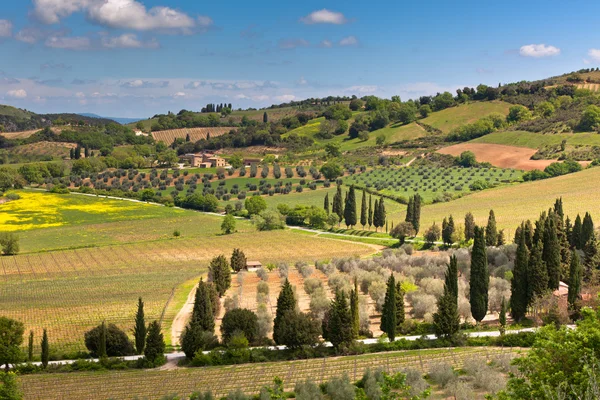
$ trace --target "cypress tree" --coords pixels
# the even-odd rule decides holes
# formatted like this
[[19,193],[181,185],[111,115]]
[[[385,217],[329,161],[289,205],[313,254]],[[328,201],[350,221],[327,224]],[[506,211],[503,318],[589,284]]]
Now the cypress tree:
[[586,244],[583,249],[584,254],[585,272],[585,277],[586,282],[590,282],[593,276],[593,271],[597,269],[600,262],[598,259],[598,247],[595,233],[593,231]]
[[409,199],[406,213],[405,222],[409,222],[412,224],[414,220],[414,196],[411,196]]
[[367,208],[366,197],[366,193],[364,190],[363,192],[361,204],[360,224],[361,224],[364,231],[364,229],[367,223]]
[[372,195],[369,195],[368,217],[368,221],[369,229],[370,231],[372,224],[373,226],[373,210]]
[[441,231],[442,237],[442,242],[446,245],[445,236],[447,230],[448,222],[446,217],[445,216],[442,222],[442,227]]
[[529,267],[527,282],[528,280],[528,294],[527,292],[528,305],[531,305],[535,299],[544,295],[548,289],[548,277],[547,268],[543,259],[543,244],[541,240],[534,243],[530,255],[528,267]]
[[555,220],[550,214],[546,220],[544,230],[543,253],[543,258],[547,268],[548,274],[548,288],[552,290],[558,289],[560,281],[561,264],[560,247],[556,233]]
[[331,304],[330,308],[323,321],[323,335],[325,339],[330,341],[335,349],[339,349],[342,345],[350,345],[352,342],[352,317],[344,291],[337,290],[334,299]]
[[500,230],[498,233],[496,246],[499,247],[504,245],[505,243],[504,230]]
[[580,248],[583,249],[591,237],[594,232],[594,226],[591,215],[590,214],[586,212],[586,216],[585,214],[582,225],[580,243]]
[[162,334],[160,325],[158,321],[154,321],[149,324],[148,331],[144,353],[146,359],[152,363],[164,355],[165,351],[165,344],[163,334]]
[[84,154],[85,158],[88,158],[89,156],[89,149],[86,145],[84,148]]
[[352,335],[353,339],[357,339],[359,335],[360,327],[359,303],[358,286],[357,279],[355,277],[354,282],[354,287],[351,291],[350,298],[350,306],[352,321]]
[[74,159],[74,153],[75,155],[74,150],[72,147],[70,150],[70,159]]
[[382,227],[386,225],[387,221],[386,208],[385,210],[384,198],[382,197],[379,202],[379,217],[380,225],[378,226]]
[[201,278],[196,291],[193,310],[192,309],[192,314],[189,325],[198,324],[203,331],[214,332],[215,326],[213,309],[210,289],[208,284]]
[[582,268],[579,255],[575,250],[571,256],[571,260],[569,272],[568,304],[570,310],[576,310],[577,306],[577,301],[581,292],[582,278]]
[[470,297],[471,311],[473,317],[478,323],[482,321],[487,312],[488,306],[489,275],[486,250],[486,246],[483,228],[476,227],[473,247],[471,255]]
[[283,337],[281,337],[280,329],[282,320],[287,311],[295,311],[296,307],[296,300],[293,291],[292,287],[288,279],[286,279],[279,294],[277,301],[276,315],[274,320],[273,329],[273,338],[276,344],[282,344]]
[[240,272],[241,271],[247,267],[247,259],[244,253],[244,252],[239,249],[234,249],[231,258],[230,262],[232,270],[236,272]]
[[265,111],[263,115],[263,123],[266,123],[264,124],[268,123],[268,115],[266,111]]
[[573,236],[572,234],[573,228],[571,220],[567,216],[565,223],[565,234],[570,247],[572,248],[573,246],[572,244]]
[[330,213],[329,196],[329,195],[327,192],[324,201],[324,209],[328,216]]
[[496,246],[497,242],[497,236],[498,236],[494,211],[490,210],[488,221],[485,231],[485,242],[487,246]]
[[582,223],[580,215],[578,214],[576,218],[573,226],[571,239],[571,243],[570,243],[572,248],[581,249],[582,249],[581,241],[582,227]]
[[217,290],[219,296],[223,296],[231,285],[231,275],[230,266],[228,261],[223,254],[212,259],[209,268],[209,281],[213,282]]
[[518,238],[518,244],[516,258],[513,271],[513,277],[511,283],[511,296],[510,298],[511,314],[513,318],[516,322],[520,322],[525,315],[529,304],[529,290],[528,286],[529,266],[529,252],[526,245],[524,231],[523,233],[524,223],[521,226],[521,233]]
[[339,185],[338,184],[336,193],[334,196],[333,205],[332,209],[333,213],[337,214],[340,222],[343,220],[344,214],[344,208],[342,196],[341,186]]
[[530,220],[527,220],[525,224],[523,229],[524,237],[526,244],[530,252],[533,246],[533,242],[534,231],[533,226]]
[[554,212],[559,218],[561,222],[564,221],[564,214],[563,207],[562,196],[561,198],[557,198],[554,205]]
[[107,357],[107,342],[106,344],[107,338],[107,330],[105,321],[103,321],[101,327],[100,337],[99,340],[100,342],[98,348],[98,352],[99,358],[103,358]]
[[473,214],[470,212],[468,212],[465,217],[465,237],[466,241],[470,241],[474,238],[474,234],[475,222]]
[[394,275],[392,273],[388,279],[385,299],[381,319],[380,329],[385,333],[386,333],[391,343],[395,340],[397,324],[396,317],[396,287]]
[[501,336],[504,336],[506,329],[506,323],[507,325],[506,317],[507,309],[506,300],[503,296],[502,300],[501,305],[500,315],[499,313],[500,332]]
[[452,237],[455,231],[455,227],[454,222],[452,215],[451,214],[448,220],[444,218],[442,230],[442,237],[443,241],[447,246],[451,246],[453,244]]
[[[47,333],[47,329],[43,329],[43,335],[41,345],[41,360],[43,368],[47,368],[49,361],[49,341]],[[106,349],[104,347],[104,354],[106,353]]]
[[402,288],[402,283],[397,281],[396,286],[396,291],[395,295],[396,301],[396,332],[400,332],[405,321],[404,297],[405,294]]
[[379,218],[379,207],[378,200],[376,199],[374,204],[373,217],[373,224],[375,227],[377,232],[380,223]]
[[413,226],[415,230],[415,235],[418,234],[420,228],[421,212],[421,201],[422,201],[421,197],[418,193],[414,196],[413,217]]
[[438,300],[437,305],[438,307],[436,312],[433,316],[434,326],[436,336],[449,338],[453,336],[459,331],[460,325],[460,321],[458,311],[458,275],[457,260],[455,256],[451,256],[446,273],[445,278],[444,293]]
[[33,361],[33,352],[34,338],[34,334],[33,330],[30,330],[29,336],[28,347],[28,361],[31,362]]
[[146,328],[144,310],[144,304],[141,297],[139,297],[138,302],[138,308],[136,313],[134,331],[135,345],[137,354],[142,354],[144,351],[146,336]]
[[344,215],[345,223],[348,227],[354,227],[357,222],[356,201],[354,185],[352,185],[347,195],[346,203],[344,211]]

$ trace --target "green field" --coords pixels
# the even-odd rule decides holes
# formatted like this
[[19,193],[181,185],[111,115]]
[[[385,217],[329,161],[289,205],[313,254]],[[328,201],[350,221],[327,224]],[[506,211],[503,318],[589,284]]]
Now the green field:
[[507,145],[532,148],[533,149],[539,149],[548,145],[559,145],[565,139],[568,145],[575,146],[600,146],[600,134],[596,133],[573,133],[551,134],[546,134],[522,131],[513,131],[511,132],[495,132],[471,141],[473,143],[483,143]]
[[432,113],[426,118],[420,121],[426,124],[440,130],[445,133],[449,133],[454,129],[466,124],[472,123],[492,113],[499,113],[507,115],[511,104],[499,101],[474,102],[453,107],[437,112]]
[[477,224],[486,225],[489,211],[493,209],[495,213],[498,228],[505,229],[509,237],[513,237],[514,231],[521,222],[528,219],[533,220],[538,218],[541,212],[547,210],[553,205],[556,198],[563,197],[564,211],[573,221],[578,213],[583,214],[590,212],[595,221],[600,218],[600,210],[597,203],[600,198],[600,188],[593,183],[600,181],[600,168],[591,168],[580,172],[549,179],[482,191],[448,203],[442,203],[425,206],[422,210],[421,225],[423,231],[434,222],[440,225],[443,218],[452,214],[456,221],[462,221],[466,213],[470,211],[474,214]]
[[25,400],[56,400],[68,398],[79,399],[94,398],[122,400],[134,398],[147,399],[161,399],[168,395],[178,394],[182,399],[196,391],[200,392],[211,390],[217,399],[238,388],[249,394],[257,394],[263,386],[271,386],[275,376],[282,377],[286,391],[294,390],[295,383],[309,379],[319,384],[326,382],[332,378],[347,374],[352,382],[359,380],[367,369],[375,370],[380,368],[388,372],[397,372],[411,368],[426,374],[434,365],[445,363],[457,369],[461,368],[465,361],[475,359],[486,359],[509,354],[515,356],[519,353],[517,349],[503,348],[456,348],[452,349],[431,349],[416,351],[403,351],[319,359],[300,360],[287,362],[251,364],[233,366],[179,369],[170,371],[136,371],[27,375],[19,377]]

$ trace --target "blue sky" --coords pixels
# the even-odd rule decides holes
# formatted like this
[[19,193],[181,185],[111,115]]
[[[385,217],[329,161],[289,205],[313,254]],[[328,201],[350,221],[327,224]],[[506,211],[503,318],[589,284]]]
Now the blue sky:
[[385,0],[377,2],[319,1],[284,2],[268,0],[216,2],[189,0],[13,0],[0,2],[0,102],[39,112],[88,112],[117,117],[142,117],[183,109],[199,110],[207,102],[226,102],[238,107],[260,107],[291,100],[332,95],[372,94],[387,97],[398,94],[404,99],[465,86],[538,79],[600,64],[600,32],[596,26],[600,3],[577,1],[509,1],[497,2],[467,1],[450,2],[433,0],[425,3]]

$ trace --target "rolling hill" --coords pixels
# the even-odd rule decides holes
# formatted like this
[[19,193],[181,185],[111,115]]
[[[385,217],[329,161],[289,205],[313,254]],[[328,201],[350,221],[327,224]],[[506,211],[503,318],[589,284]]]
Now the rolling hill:
[[94,126],[98,126],[112,123],[116,123],[114,120],[84,116],[77,114],[70,113],[52,114],[39,114],[26,110],[20,109],[7,105],[0,105],[0,131],[7,132],[14,132],[27,131],[45,128],[45,127],[52,126],[54,122],[59,120],[66,124],[71,124],[76,125],[81,123],[82,120],[85,125]]

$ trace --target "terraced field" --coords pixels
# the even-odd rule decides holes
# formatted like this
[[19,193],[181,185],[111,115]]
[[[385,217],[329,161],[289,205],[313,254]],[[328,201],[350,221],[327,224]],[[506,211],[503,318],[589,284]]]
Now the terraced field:
[[262,387],[271,385],[274,377],[283,378],[285,390],[292,390],[297,382],[310,379],[318,383],[326,382],[332,378],[347,374],[352,382],[359,380],[367,369],[382,369],[388,372],[402,371],[409,368],[416,369],[425,374],[434,366],[441,363],[447,363],[459,369],[466,360],[479,359],[491,360],[498,356],[508,354],[517,356],[521,350],[517,348],[450,348],[392,352],[331,358],[302,360],[286,362],[238,365],[223,367],[214,367],[182,369],[167,371],[132,371],[97,373],[41,374],[20,376],[20,383],[26,400],[55,400],[95,398],[120,400],[133,398],[150,399],[160,399],[167,395],[189,396],[192,392],[202,392],[210,390],[219,398],[238,388],[249,394],[257,394]]

